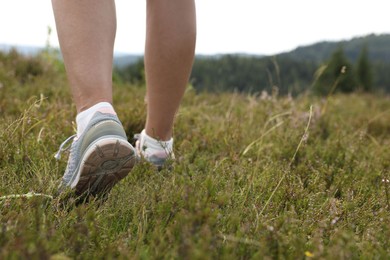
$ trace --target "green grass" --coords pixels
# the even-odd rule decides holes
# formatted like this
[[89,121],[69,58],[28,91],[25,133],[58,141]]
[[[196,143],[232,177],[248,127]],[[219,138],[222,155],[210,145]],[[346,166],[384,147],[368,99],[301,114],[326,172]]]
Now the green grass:
[[[285,259],[390,259],[390,184],[386,180],[390,180],[390,98],[370,95],[331,96],[328,100],[306,96],[297,98],[248,96],[241,94],[196,94],[192,89],[188,90],[177,118],[175,129],[175,151],[177,158],[174,169],[156,172],[147,164],[137,165],[130,175],[114,188],[105,202],[95,201],[77,206],[70,200],[65,206],[55,194],[66,165],[66,158],[59,162],[55,161],[54,155],[62,141],[74,132],[75,109],[72,104],[62,66],[42,60],[35,61],[42,69],[34,74],[23,64],[31,61],[19,56],[11,61],[3,57],[0,61],[0,196],[5,196],[0,199],[0,259],[65,259],[126,258],[234,259],[280,258]],[[115,107],[130,139],[143,128],[145,118],[144,95],[146,89],[115,82]],[[30,192],[54,196],[9,197]]]

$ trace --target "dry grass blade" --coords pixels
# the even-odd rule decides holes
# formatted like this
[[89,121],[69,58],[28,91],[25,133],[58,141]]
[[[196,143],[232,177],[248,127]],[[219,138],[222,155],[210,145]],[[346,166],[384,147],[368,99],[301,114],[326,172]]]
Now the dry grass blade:
[[[304,140],[306,140],[308,135],[308,131],[310,126],[312,115],[312,106],[310,106],[310,110],[309,117],[304,133],[301,138],[299,143],[292,158],[291,159],[289,164],[289,168],[290,168],[295,159],[298,152]],[[288,172],[284,172],[281,178],[274,189],[267,201],[260,212],[261,213],[258,215],[262,215],[264,211],[267,207],[276,192],[285,178],[287,173]]]

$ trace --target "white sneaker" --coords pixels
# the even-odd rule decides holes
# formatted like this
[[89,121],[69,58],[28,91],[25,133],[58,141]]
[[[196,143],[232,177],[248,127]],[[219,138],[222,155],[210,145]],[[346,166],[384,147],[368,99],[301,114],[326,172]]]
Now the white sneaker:
[[139,134],[137,134],[133,137],[137,140],[135,146],[136,151],[138,158],[143,159],[149,162],[155,166],[159,169],[161,169],[167,161],[171,159],[175,159],[172,147],[173,145],[173,139],[166,141],[159,141],[151,137],[146,134],[145,129]]
[[136,151],[128,141],[122,125],[116,115],[96,112],[88,124],[82,135],[78,138],[74,135],[70,137],[62,143],[59,150],[56,155],[56,159],[60,159],[61,152],[69,149],[69,148],[62,148],[71,140],[73,140],[70,149],[70,153],[67,166],[60,187],[60,191],[66,187],[74,188],[77,195],[81,195],[86,192],[89,194],[96,195],[109,191],[117,182],[126,177],[133,167],[136,161]]

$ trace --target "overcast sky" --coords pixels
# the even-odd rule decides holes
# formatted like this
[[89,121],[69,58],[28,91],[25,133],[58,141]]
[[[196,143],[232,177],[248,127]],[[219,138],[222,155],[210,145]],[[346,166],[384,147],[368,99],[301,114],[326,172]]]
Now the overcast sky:
[[[301,0],[274,0],[270,1],[254,0],[197,0],[198,36],[196,53],[201,54],[234,53],[274,54],[294,49],[298,46],[311,44],[323,40],[341,40],[373,33],[390,33],[390,21],[388,17],[390,3],[385,0],[329,0],[325,1]],[[53,34],[50,39],[51,45],[58,46],[53,14],[50,0],[0,0],[0,43],[23,45],[44,46],[47,38],[47,26],[53,27]],[[145,29],[145,0],[116,0],[118,25],[115,51],[129,53],[143,53]]]

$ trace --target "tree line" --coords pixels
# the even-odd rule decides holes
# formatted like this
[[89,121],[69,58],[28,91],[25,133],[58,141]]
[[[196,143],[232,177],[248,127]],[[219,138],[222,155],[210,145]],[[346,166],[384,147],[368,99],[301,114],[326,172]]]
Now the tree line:
[[[300,47],[293,51],[273,56],[236,55],[200,56],[196,57],[189,83],[198,91],[220,92],[225,91],[235,91],[253,93],[278,89],[279,93],[295,95],[309,91],[319,95],[326,95],[330,92],[343,92],[362,91],[369,92],[378,91],[390,93],[390,35],[369,35],[365,37],[356,38],[349,41],[339,42],[323,42],[304,47]],[[121,68],[115,68],[115,79],[138,84],[145,84],[143,59],[137,62]]]
[[[287,94],[296,95],[308,91],[321,95],[326,95],[332,92],[342,92],[349,93],[357,90],[366,92],[379,91],[390,92],[390,79],[386,71],[390,71],[390,63],[370,62],[367,46],[363,46],[357,60],[353,63],[347,59],[342,46],[335,50],[329,59],[320,64],[312,61],[294,59],[285,55],[279,55],[271,57],[263,57],[236,55],[224,55],[217,57],[202,57],[195,60],[190,80],[193,87],[198,91],[220,92],[225,91],[234,91],[252,93],[264,91],[272,91],[276,87],[281,95]],[[115,70],[117,77],[121,80],[137,84],[145,84],[143,60],[141,60],[124,68]]]

